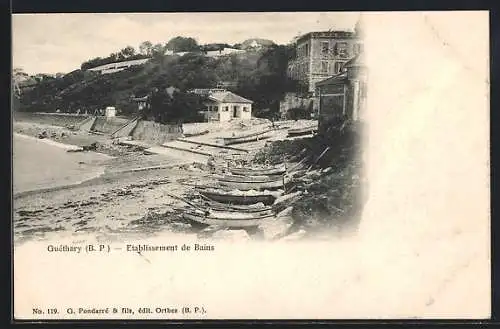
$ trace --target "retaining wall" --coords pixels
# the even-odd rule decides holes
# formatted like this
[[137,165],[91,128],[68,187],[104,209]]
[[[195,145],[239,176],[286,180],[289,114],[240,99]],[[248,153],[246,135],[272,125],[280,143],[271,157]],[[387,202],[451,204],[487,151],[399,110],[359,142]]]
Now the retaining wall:
[[160,145],[166,142],[171,141],[183,136],[182,133],[182,125],[179,124],[165,125],[150,121],[144,121],[140,120],[131,132],[132,140],[138,140],[143,141],[149,144],[156,145]]
[[214,132],[218,131],[223,130],[224,127],[225,126],[218,122],[200,122],[198,123],[186,123],[182,124],[182,129],[184,134],[191,135],[196,135],[206,131],[210,132]]
[[114,132],[120,128],[127,123],[130,119],[125,118],[113,117],[97,117],[93,126],[92,125],[92,130],[95,131],[107,134],[110,134]]
[[56,113],[39,113],[17,112],[13,112],[13,121],[27,122],[34,123],[39,123],[48,125],[65,127],[78,124],[84,120],[89,116],[87,115],[66,114]]

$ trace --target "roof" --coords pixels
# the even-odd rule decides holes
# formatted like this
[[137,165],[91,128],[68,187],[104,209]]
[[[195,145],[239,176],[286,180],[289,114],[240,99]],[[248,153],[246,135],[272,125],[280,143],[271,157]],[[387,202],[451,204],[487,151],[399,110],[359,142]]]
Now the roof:
[[320,81],[315,84],[316,87],[321,86],[334,84],[343,83],[347,80],[347,72],[342,72],[340,73],[335,75],[331,77],[324,80]]
[[309,32],[298,37],[297,42],[300,42],[305,39],[310,38],[318,38],[349,39],[356,38],[356,37],[355,33],[350,31],[337,30],[333,30],[331,31],[321,31]]
[[219,102],[224,103],[253,103],[253,101],[247,99],[233,93],[229,91],[224,91],[226,92],[217,92],[210,94],[209,99]]
[[132,101],[142,102],[143,101],[147,101],[148,97],[147,95],[143,97],[134,97],[133,96]]

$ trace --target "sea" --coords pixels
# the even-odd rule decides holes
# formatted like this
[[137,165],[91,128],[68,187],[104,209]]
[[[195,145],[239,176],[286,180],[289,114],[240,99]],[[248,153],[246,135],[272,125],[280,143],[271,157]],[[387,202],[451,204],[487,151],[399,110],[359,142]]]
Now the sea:
[[43,139],[38,139],[33,137],[16,134],[13,137],[12,153],[13,165],[13,191],[14,195],[23,192],[46,189],[78,184],[90,179],[98,177],[105,172],[105,162],[112,157],[103,154],[92,152],[67,152],[68,146],[63,144]]

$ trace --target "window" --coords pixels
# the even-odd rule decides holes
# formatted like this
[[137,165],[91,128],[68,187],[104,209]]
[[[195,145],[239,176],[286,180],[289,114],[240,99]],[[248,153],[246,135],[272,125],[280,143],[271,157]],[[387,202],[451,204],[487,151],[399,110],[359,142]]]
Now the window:
[[329,52],[329,43],[328,41],[325,41],[321,42],[321,54],[323,55],[327,55]]
[[328,61],[322,61],[321,64],[321,73],[328,73]]
[[212,111],[217,112],[218,110],[218,106],[212,106]]
[[344,62],[337,62],[339,61],[335,62],[335,66],[334,67],[335,71],[334,73],[336,74],[341,72],[342,71],[342,67],[344,64]]
[[305,56],[309,56],[309,44],[305,44]]
[[336,44],[336,55],[342,58],[344,58],[348,57],[348,46],[347,42],[340,42]]
[[228,112],[229,110],[229,106],[224,106],[223,109],[224,112]]
[[245,112],[249,112],[249,111],[248,107],[243,107],[243,111]]

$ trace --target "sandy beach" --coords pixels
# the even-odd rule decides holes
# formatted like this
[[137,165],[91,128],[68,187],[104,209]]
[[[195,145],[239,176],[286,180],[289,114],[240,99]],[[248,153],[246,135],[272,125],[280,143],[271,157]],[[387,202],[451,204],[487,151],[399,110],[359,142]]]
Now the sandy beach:
[[[189,228],[189,225],[170,224],[170,206],[180,202],[165,195],[165,191],[182,194],[188,187],[182,182],[201,182],[204,175],[201,170],[181,159],[160,155],[145,155],[138,151],[109,147],[118,156],[113,156],[96,152],[67,152],[70,142],[83,141],[87,137],[80,133],[66,139],[57,141],[46,139],[40,140],[16,134],[13,141],[14,180],[13,185],[13,223],[16,244],[33,238],[42,239],[54,232],[59,235],[95,232],[96,235],[102,234],[117,233],[146,234],[162,230],[175,231],[175,227]],[[33,135],[41,129],[65,130],[59,127],[38,126],[31,124],[17,124]],[[164,169],[141,170],[148,167]]]

